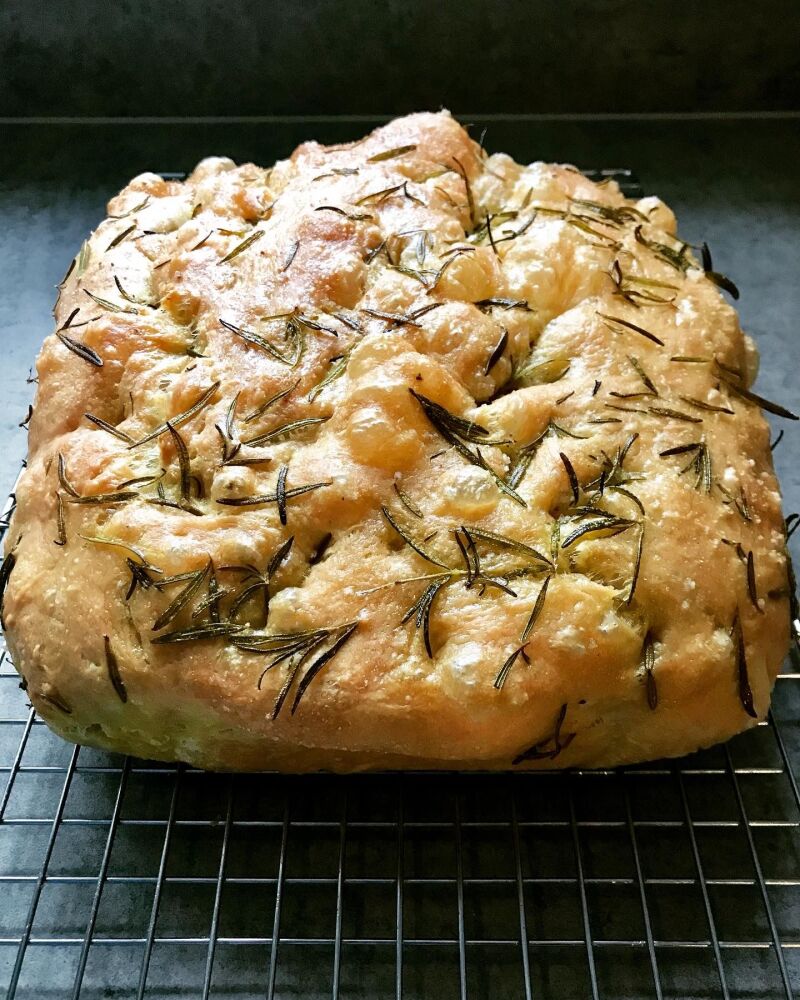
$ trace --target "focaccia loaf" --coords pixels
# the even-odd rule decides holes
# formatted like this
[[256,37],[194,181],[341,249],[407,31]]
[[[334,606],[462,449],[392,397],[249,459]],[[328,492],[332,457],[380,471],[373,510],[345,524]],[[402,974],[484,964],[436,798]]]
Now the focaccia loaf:
[[105,748],[221,769],[511,768],[611,765],[688,752],[731,736],[764,716],[787,643],[789,598],[784,528],[761,399],[751,391],[757,355],[722,292],[736,289],[675,235],[674,215],[655,197],[626,201],[613,181],[594,184],[574,168],[487,155],[446,112],[402,118],[349,145],[306,144],[270,169],[208,158],[183,182],[142,174],[109,203],[109,216],[86,241],[59,289],[55,331],[41,350],[27,464],[6,546],[4,621],[13,658],[38,713],[65,738]]

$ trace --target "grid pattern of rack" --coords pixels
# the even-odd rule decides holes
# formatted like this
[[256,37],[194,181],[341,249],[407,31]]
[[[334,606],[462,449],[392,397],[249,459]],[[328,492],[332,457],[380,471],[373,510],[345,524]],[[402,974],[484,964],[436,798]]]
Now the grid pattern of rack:
[[[800,761],[800,671],[779,676],[769,720],[728,744],[676,761],[608,771],[491,775],[434,774],[353,776],[212,775],[186,767],[145,762],[64,744],[37,719],[2,648],[0,670],[0,986],[10,1000],[58,998],[293,998],[575,1000],[579,998],[791,998],[800,994],[800,795],[795,771]],[[628,172],[605,170],[633,191],[636,185]],[[0,519],[0,540],[13,510],[13,494]]]

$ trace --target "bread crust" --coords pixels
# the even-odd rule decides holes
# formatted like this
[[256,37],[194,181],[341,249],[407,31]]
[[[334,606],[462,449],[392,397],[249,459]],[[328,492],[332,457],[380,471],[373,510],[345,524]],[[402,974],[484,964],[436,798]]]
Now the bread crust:
[[[626,201],[614,183],[594,184],[571,167],[487,157],[447,112],[404,117],[345,147],[307,143],[270,169],[205,159],[184,182],[140,175],[109,203],[109,216],[88,239],[60,289],[52,334],[41,349],[28,458],[5,548],[10,560],[3,610],[10,652],[38,712],[60,735],[80,743],[215,769],[531,768],[608,766],[686,753],[728,738],[764,717],[788,641],[788,599],[784,528],[766,421],[746,391],[755,376],[756,354],[733,309],[675,230],[674,216],[658,198]],[[154,642],[194,628],[195,639]]]

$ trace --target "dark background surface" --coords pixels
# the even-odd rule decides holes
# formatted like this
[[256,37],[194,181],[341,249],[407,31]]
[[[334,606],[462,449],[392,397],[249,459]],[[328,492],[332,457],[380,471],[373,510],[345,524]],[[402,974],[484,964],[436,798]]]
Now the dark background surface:
[[444,105],[459,113],[720,112],[797,109],[800,90],[800,5],[794,0],[707,0],[701,3],[648,0],[479,0],[411,2],[400,0],[137,0],[4,0],[0,7],[0,115],[151,115],[392,114]]

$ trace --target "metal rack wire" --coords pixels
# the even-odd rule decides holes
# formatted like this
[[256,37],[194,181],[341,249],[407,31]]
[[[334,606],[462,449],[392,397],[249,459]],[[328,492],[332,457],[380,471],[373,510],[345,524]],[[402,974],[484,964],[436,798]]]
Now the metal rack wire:
[[[67,745],[35,718],[4,650],[0,659],[0,984],[10,1000],[51,997],[96,998],[394,998],[568,1000],[579,998],[791,998],[800,992],[800,795],[795,771],[800,760],[800,673],[785,672],[779,677],[768,721],[729,743],[678,761],[604,771],[486,775],[433,774],[354,776],[212,775],[186,767],[152,763]],[[0,539],[13,509],[13,494],[0,519]],[[611,173],[632,186],[630,174]]]

